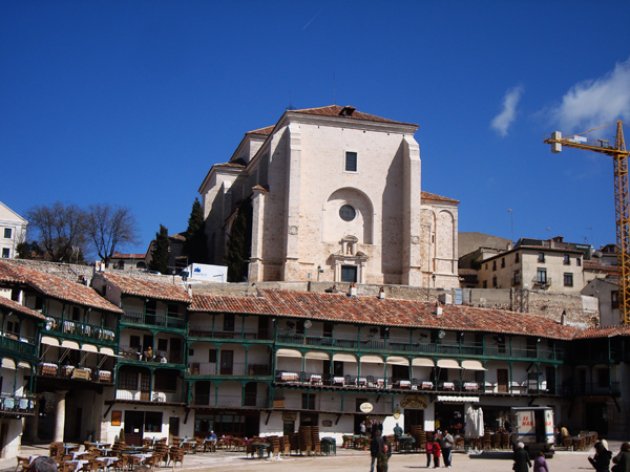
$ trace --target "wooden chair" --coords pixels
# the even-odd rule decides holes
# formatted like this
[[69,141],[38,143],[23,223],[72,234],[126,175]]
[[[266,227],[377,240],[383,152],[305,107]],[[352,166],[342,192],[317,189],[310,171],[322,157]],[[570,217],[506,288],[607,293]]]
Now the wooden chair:
[[177,464],[178,461],[183,468],[184,453],[181,447],[172,446],[169,451],[169,462],[172,462],[173,466],[174,469],[176,462]]
[[62,462],[61,469],[60,467],[60,472],[75,472],[76,470],[77,464],[73,462]]

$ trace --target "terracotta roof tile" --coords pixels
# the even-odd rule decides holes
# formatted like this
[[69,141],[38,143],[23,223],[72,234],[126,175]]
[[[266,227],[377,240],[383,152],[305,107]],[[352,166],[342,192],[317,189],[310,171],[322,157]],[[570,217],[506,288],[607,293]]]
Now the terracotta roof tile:
[[45,319],[45,317],[40,313],[27,307],[20,304],[12,300],[0,296],[0,305],[10,310],[14,311],[39,319]]
[[271,125],[266,127],[253,130],[246,132],[246,135],[260,135],[267,136],[271,134],[275,128],[275,125]]
[[583,339],[604,338],[616,336],[630,336],[630,326],[625,326],[621,325],[619,326],[605,327],[591,328],[579,331],[576,335],[574,339]]
[[11,264],[7,262],[0,262],[0,282],[9,283],[17,283],[27,285],[49,297],[111,312],[121,313],[122,310],[103,298],[92,288],[76,282],[54,275],[15,264]]
[[166,278],[170,281],[160,282],[138,277],[126,276],[109,272],[101,273],[102,277],[120,289],[123,294],[163,300],[189,303],[190,298],[186,290],[182,286],[173,284],[170,277]]
[[248,296],[242,297],[194,294],[190,311],[223,312],[298,317],[331,321],[379,325],[415,327],[463,331],[482,331],[537,336],[556,339],[571,339],[577,330],[573,327],[565,326],[542,316],[511,312],[505,310],[481,308],[461,305],[442,305],[443,313],[440,317],[435,315],[435,303],[421,302],[413,300],[385,299],[381,300],[374,297],[349,297],[344,294],[325,294],[309,292],[294,292],[274,290],[261,290],[258,297]]
[[355,110],[349,115],[341,115],[342,110],[354,107],[347,107],[336,105],[330,105],[322,107],[293,110],[289,112],[304,114],[335,117],[340,117],[362,121],[369,121],[383,123],[398,124],[418,127],[416,124],[396,121],[370,114]]
[[421,200],[426,200],[442,202],[451,203],[459,203],[459,201],[451,198],[432,193],[424,191],[421,191]]

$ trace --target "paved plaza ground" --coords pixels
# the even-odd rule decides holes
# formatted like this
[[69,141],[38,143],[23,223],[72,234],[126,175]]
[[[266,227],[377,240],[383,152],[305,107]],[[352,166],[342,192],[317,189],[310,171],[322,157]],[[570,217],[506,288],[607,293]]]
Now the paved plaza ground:
[[[178,464],[174,472],[191,470],[198,471],[225,472],[251,472],[255,471],[282,472],[319,472],[323,471],[340,472],[368,472],[370,463],[369,452],[339,449],[336,455],[326,456],[283,456],[279,459],[274,458],[254,459],[246,457],[242,452],[219,451],[215,453],[190,454],[185,457],[183,467]],[[512,461],[508,459],[492,459],[480,458],[463,453],[454,453],[452,471],[479,472],[512,471]],[[575,452],[559,451],[554,458],[548,460],[550,472],[589,470],[593,470],[587,459],[588,455],[594,453],[593,449],[589,451],[579,451]],[[416,472],[425,469],[426,459],[424,454],[414,453],[395,453],[390,460],[388,472]],[[22,455],[47,454],[47,446],[22,448]],[[0,471],[15,471],[16,460],[0,462]],[[608,441],[614,455],[619,451],[621,441]],[[173,472],[173,467],[158,467],[155,471]]]

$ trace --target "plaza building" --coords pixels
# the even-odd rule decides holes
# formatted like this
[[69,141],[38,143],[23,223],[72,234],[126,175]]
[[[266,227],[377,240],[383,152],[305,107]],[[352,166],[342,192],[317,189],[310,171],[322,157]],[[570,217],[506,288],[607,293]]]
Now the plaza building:
[[247,132],[227,162],[213,165],[199,187],[206,225],[211,263],[229,265],[231,281],[293,281],[320,280],[361,284],[399,284],[412,286],[453,288],[458,286],[457,263],[458,201],[422,191],[420,149],[414,135],[419,126],[364,113],[350,106],[331,106],[285,111],[275,125]]
[[28,223],[26,220],[2,202],[0,202],[0,258],[15,258],[17,255],[17,246],[26,240],[26,230]]

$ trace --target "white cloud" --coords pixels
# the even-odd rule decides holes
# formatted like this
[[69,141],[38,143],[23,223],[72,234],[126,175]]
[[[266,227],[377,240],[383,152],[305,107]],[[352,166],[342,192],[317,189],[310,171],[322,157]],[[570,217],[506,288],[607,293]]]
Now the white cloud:
[[509,128],[516,118],[516,109],[517,107],[523,92],[523,88],[520,86],[516,86],[507,91],[503,99],[503,104],[502,111],[494,117],[491,123],[491,128],[495,130],[500,135],[504,137],[508,134]]
[[584,81],[575,85],[563,96],[561,104],[556,108],[552,110],[552,117],[564,132],[572,132],[606,124],[619,118],[630,119],[630,59],[616,65],[612,71],[597,79]]

